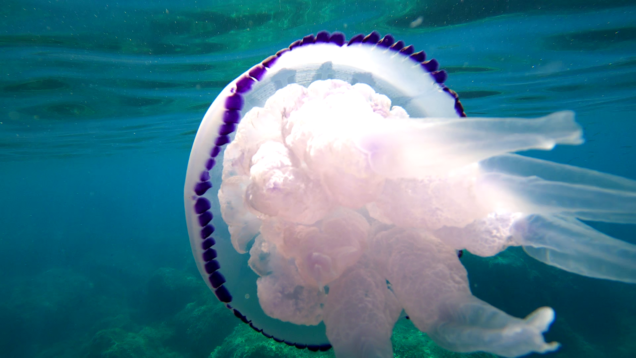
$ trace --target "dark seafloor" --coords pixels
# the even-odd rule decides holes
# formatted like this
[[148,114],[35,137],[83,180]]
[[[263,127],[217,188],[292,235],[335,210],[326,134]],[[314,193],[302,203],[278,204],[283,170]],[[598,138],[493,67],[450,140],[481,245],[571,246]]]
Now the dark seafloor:
[[[184,219],[182,193],[189,150],[201,117],[220,89],[246,69],[300,37],[323,30],[344,32],[348,36],[375,30],[393,35],[437,58],[449,74],[448,86],[458,92],[468,116],[537,116],[561,109],[574,109],[588,139],[584,145],[526,154],[636,179],[636,0],[512,0],[226,1],[155,1],[3,0],[0,9],[0,357],[133,357],[332,357],[334,352],[314,353],[279,344],[252,331],[223,307],[200,279],[191,256]],[[636,358],[636,286],[578,276],[536,262],[518,249],[510,249],[496,257],[486,259],[466,254],[463,258],[475,295],[513,315],[524,316],[539,306],[553,306],[558,317],[546,337],[563,345],[551,358]],[[460,357],[437,347],[405,319],[396,325],[393,338],[395,357]],[[595,227],[616,238],[636,243],[636,227],[593,223]]]

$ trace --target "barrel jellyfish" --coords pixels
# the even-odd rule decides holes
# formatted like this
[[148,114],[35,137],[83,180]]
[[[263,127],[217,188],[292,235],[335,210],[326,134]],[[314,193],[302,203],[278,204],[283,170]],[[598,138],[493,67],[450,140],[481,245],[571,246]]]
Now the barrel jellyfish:
[[438,70],[438,62],[389,35],[382,38],[376,33],[355,36],[347,42],[343,34],[322,32],[303,38],[248,70],[223,89],[208,109],[196,135],[188,165],[185,189],[185,210],[191,246],[197,267],[208,286],[236,317],[267,337],[301,349],[316,351],[333,348],[337,357],[393,357],[391,335],[395,322],[407,314],[415,326],[443,348],[458,352],[484,351],[507,357],[557,350],[559,343],[546,343],[543,336],[556,316],[552,308],[542,306],[524,318],[515,318],[471,295],[466,270],[457,256],[461,249],[480,256],[493,256],[511,246],[522,246],[528,255],[547,264],[584,276],[636,283],[636,246],[607,236],[585,224],[584,220],[636,224],[636,181],[594,171],[530,158],[513,153],[531,149],[550,150],[556,145],[581,145],[582,131],[569,110],[534,119],[502,118],[467,118],[456,93],[445,86],[446,72]]

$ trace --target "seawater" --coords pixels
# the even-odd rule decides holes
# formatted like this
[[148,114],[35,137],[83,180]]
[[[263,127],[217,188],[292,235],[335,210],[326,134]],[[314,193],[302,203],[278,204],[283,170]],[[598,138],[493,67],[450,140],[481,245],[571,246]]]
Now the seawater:
[[[219,304],[197,274],[189,247],[183,212],[183,184],[189,151],[200,120],[219,90],[249,67],[301,37],[322,30],[344,32],[347,36],[374,31],[389,33],[437,59],[450,76],[446,85],[458,92],[468,116],[539,116],[562,109],[574,110],[585,131],[586,144],[576,147],[560,147],[550,152],[532,151],[528,155],[636,179],[636,5],[634,1],[433,1],[193,1],[189,2],[165,1],[6,1],[0,10],[0,256],[0,357],[333,357],[333,352],[319,354],[288,347],[257,335]],[[461,259],[469,273],[473,294],[519,318],[540,306],[553,306],[558,316],[546,338],[564,345],[551,357],[635,357],[636,349],[636,286],[578,276],[536,262],[516,248],[488,260],[467,254]],[[393,342],[396,357],[460,357],[439,348],[403,319],[395,328]],[[591,223],[611,236],[636,244],[635,226]]]

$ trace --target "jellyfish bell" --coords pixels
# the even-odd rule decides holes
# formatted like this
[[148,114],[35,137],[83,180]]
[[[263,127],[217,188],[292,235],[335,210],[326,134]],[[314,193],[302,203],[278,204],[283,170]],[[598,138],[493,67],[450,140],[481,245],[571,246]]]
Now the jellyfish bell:
[[467,274],[459,259],[464,249],[479,256],[493,256],[511,246],[522,246],[531,257],[562,269],[587,276],[634,283],[636,279],[636,247],[600,233],[578,220],[636,223],[636,182],[580,168],[510,154],[529,149],[551,150],[556,144],[575,145],[582,143],[582,131],[569,110],[534,119],[500,118],[467,118],[455,92],[445,86],[446,73],[438,70],[438,63],[388,35],[382,38],[376,33],[355,36],[347,42],[342,34],[321,32],[298,41],[245,72],[221,91],[202,120],[191,152],[185,184],[185,210],[191,246],[199,272],[213,292],[239,319],[268,338],[311,351],[334,349],[337,357],[393,357],[390,335],[403,310],[417,328],[429,335],[440,347],[459,352],[484,351],[508,357],[556,350],[559,343],[545,343],[543,335],[555,318],[552,308],[541,307],[524,319],[514,318],[471,295]]

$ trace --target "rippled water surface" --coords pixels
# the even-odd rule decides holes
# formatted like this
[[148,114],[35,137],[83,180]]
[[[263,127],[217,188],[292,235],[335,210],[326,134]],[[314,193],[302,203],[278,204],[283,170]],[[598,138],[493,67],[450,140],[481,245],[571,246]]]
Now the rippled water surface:
[[[390,33],[437,59],[450,76],[446,85],[458,92],[468,116],[538,116],[562,109],[573,109],[585,132],[586,144],[531,155],[636,179],[636,1],[619,0],[599,1],[378,0],[272,1],[5,1],[0,8],[0,189],[0,357],[209,357],[250,357],[317,356],[271,343],[252,333],[218,305],[197,274],[190,253],[182,206],[183,183],[189,151],[201,118],[222,87],[251,66],[303,36],[323,30],[344,32],[347,37],[376,30],[382,34]],[[636,357],[636,286],[580,277],[542,265],[511,249],[498,258],[484,259],[468,255],[463,261],[469,271],[474,294],[518,317],[546,304],[555,308],[558,317],[547,338],[564,344],[552,357]],[[395,328],[394,345],[398,357],[455,356],[438,348],[403,321]],[[636,227],[597,224],[605,233],[636,244]]]

